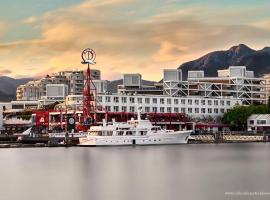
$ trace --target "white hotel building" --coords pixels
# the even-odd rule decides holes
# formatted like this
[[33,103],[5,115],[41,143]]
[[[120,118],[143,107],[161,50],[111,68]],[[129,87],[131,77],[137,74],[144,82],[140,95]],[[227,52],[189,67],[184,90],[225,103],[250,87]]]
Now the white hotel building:
[[[191,117],[196,118],[205,118],[210,117],[215,118],[221,116],[235,105],[250,104],[259,104],[266,103],[267,97],[265,79],[259,78],[255,78],[253,71],[247,71],[245,66],[232,66],[227,69],[218,71],[218,77],[205,77],[203,71],[188,71],[187,80],[183,80],[182,70],[168,69],[164,70],[163,83],[157,83],[153,86],[143,86],[140,74],[124,74],[123,85],[118,85],[118,92],[114,94],[108,93],[107,82],[100,81],[101,85],[97,87],[98,108],[101,112],[101,107],[108,112],[135,112],[138,106],[142,106],[143,111],[146,113],[185,113]],[[59,105],[58,108],[66,106],[71,110],[82,110],[82,95],[63,95],[62,89],[61,97],[65,98],[66,102]],[[49,101],[54,100],[50,98]]]

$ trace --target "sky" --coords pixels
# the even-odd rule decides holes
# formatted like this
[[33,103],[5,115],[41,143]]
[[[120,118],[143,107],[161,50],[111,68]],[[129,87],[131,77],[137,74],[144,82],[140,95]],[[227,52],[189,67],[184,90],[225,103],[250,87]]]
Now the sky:
[[102,70],[102,79],[111,80],[121,78],[123,73],[142,73],[143,79],[152,80],[161,80],[163,68],[176,68],[184,62],[196,59],[211,51],[228,49],[232,46],[243,43],[254,49],[260,49],[270,44],[270,0],[264,0],[125,0],[14,0],[10,1],[0,0],[0,74],[17,78],[26,77],[39,77],[62,70],[85,69],[86,66],[81,64],[81,51],[86,48],[93,48],[97,55],[96,62],[93,68]]

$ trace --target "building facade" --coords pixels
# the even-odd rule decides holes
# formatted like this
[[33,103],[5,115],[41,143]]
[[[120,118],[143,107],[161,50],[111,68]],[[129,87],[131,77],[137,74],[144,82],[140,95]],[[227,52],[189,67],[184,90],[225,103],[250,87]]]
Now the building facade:
[[236,99],[244,104],[265,104],[267,99],[266,88],[266,80],[262,78],[254,78],[254,71],[247,71],[245,66],[232,66],[227,69],[218,71],[218,77],[204,77],[204,71],[192,71],[188,72],[188,76],[186,81],[166,80],[163,83],[164,95],[175,96],[198,96],[208,98],[212,97],[219,98],[232,98]]

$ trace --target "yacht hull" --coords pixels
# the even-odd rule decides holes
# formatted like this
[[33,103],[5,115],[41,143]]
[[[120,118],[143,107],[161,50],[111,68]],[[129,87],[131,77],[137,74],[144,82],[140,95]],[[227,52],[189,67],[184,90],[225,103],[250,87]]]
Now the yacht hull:
[[156,145],[177,144],[186,144],[191,133],[191,131],[177,131],[173,133],[163,134],[165,133],[157,134],[157,133],[149,135],[143,136],[88,136],[84,138],[79,138],[79,146],[117,146],[138,145]]

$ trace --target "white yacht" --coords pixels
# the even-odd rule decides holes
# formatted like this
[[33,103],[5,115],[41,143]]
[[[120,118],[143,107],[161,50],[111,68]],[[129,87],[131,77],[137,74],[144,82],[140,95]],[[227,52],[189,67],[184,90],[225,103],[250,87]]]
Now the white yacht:
[[125,123],[118,123],[113,121],[112,125],[107,125],[104,119],[103,126],[92,126],[88,132],[88,136],[79,138],[79,146],[101,146],[124,145],[147,145],[170,144],[186,144],[191,133],[191,130],[181,131],[165,130],[158,126],[153,126],[149,120],[142,120],[140,116],[140,110],[138,113],[137,120],[133,119],[130,120]]

